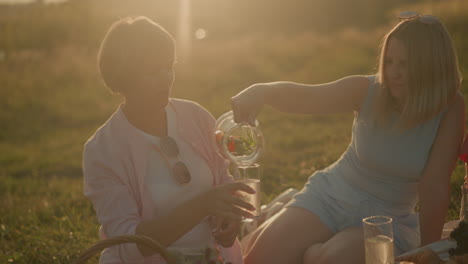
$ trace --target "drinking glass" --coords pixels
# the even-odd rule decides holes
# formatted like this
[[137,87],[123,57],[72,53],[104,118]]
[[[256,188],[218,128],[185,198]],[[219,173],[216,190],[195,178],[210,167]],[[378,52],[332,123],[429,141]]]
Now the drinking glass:
[[[264,139],[257,119],[253,126],[246,122],[236,123],[234,119],[233,111],[229,111],[218,118],[215,125],[214,136],[215,143],[220,153],[236,165],[235,172],[235,180],[242,182],[256,190],[256,194],[251,195],[246,193],[238,194],[255,207],[256,211],[252,213],[256,216],[260,216],[260,180],[261,168],[256,162],[263,152]],[[251,219],[246,219],[242,221],[254,221]]]
[[[256,191],[255,195],[243,192],[240,192],[241,197],[247,202],[253,205],[256,210],[252,214],[256,217],[260,216],[261,208],[261,179],[260,181],[261,173],[261,168],[259,164],[256,163],[240,168],[236,171],[235,179],[237,182],[241,182],[247,185]],[[253,219],[245,219],[246,222],[253,221]]]
[[365,245],[365,254],[366,264],[394,264],[394,248],[393,237],[392,218],[385,216],[371,216],[363,219],[363,225]]

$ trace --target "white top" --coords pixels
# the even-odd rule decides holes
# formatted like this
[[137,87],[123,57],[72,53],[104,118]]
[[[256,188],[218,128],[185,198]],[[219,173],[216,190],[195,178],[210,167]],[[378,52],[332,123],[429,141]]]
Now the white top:
[[[176,131],[176,115],[170,107],[165,107],[168,125],[168,136],[172,137],[176,142],[179,149],[179,156],[175,159],[166,159],[161,153],[156,150],[152,149],[148,155],[147,170],[145,182],[147,185],[156,206],[157,216],[162,216],[168,213],[180,204],[211,188],[212,188],[212,177],[210,169],[202,157],[195,152],[190,145],[180,138]],[[213,247],[214,242],[209,221],[204,220],[170,246],[168,250],[176,250],[186,254],[194,254],[199,253],[208,246]],[[180,185],[171,174],[170,167],[180,159],[187,167],[191,175],[191,179],[188,184]],[[147,137],[158,146],[160,138],[141,131]]]

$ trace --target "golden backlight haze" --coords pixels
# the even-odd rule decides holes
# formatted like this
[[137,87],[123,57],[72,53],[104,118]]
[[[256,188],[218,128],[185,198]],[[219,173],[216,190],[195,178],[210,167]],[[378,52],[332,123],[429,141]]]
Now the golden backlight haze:
[[[468,73],[468,1],[464,0],[137,0],[69,0],[61,3],[48,4],[44,1],[33,1],[28,4],[0,4],[0,263],[71,263],[84,249],[98,241],[98,223],[90,201],[82,193],[82,153],[84,143],[117,108],[122,98],[110,94],[99,77],[96,59],[100,43],[109,26],[120,17],[144,15],[161,24],[176,38],[178,54],[173,96],[196,101],[217,117],[230,109],[229,98],[253,83],[283,80],[310,83],[326,82],[351,74],[371,74],[375,72],[380,41],[383,35],[398,21],[397,16],[401,11],[410,10],[441,17],[454,39],[465,81]],[[258,117],[265,140],[265,151],[260,161],[262,168],[262,203],[267,203],[288,187],[301,188],[310,174],[331,164],[344,152],[350,142],[352,114],[313,116],[287,115],[266,107]],[[447,220],[457,219],[460,203],[460,187],[464,174],[463,165],[459,162],[451,179],[452,199]],[[462,85],[463,95],[467,94],[466,80]]]

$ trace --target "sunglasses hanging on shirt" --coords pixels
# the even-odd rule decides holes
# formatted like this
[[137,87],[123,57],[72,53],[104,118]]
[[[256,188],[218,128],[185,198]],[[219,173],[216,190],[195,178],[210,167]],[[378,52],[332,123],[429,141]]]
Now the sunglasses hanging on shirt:
[[174,178],[179,185],[183,185],[189,183],[191,180],[191,175],[187,167],[183,162],[178,159],[179,154],[179,150],[175,140],[171,137],[167,136],[160,139],[159,146],[155,145],[154,146],[155,149],[164,155],[171,164],[171,173]]

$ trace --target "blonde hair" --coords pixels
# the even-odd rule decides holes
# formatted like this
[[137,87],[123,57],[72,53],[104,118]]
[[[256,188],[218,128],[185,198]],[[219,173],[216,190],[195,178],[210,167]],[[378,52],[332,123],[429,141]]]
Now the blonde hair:
[[[129,18],[120,19],[112,24],[106,34],[101,44],[98,54],[98,70],[106,86],[114,93],[125,93],[125,91],[134,79],[139,69],[148,58],[165,60],[167,58],[175,56],[175,42],[173,38],[163,27],[143,16],[140,16],[133,19]],[[149,54],[156,56],[148,57]]]
[[409,90],[402,105],[399,128],[406,129],[429,120],[441,112],[454,98],[461,85],[461,79],[456,52],[451,38],[446,28],[437,18],[431,16],[429,22],[424,20],[421,15],[401,21],[384,37],[380,56],[377,80],[381,85],[376,102],[377,124],[384,125],[389,125],[389,120],[391,113],[396,108],[396,103],[386,85],[385,74],[385,57],[390,39],[395,38],[401,41],[407,50],[408,76],[409,74],[408,86]]

